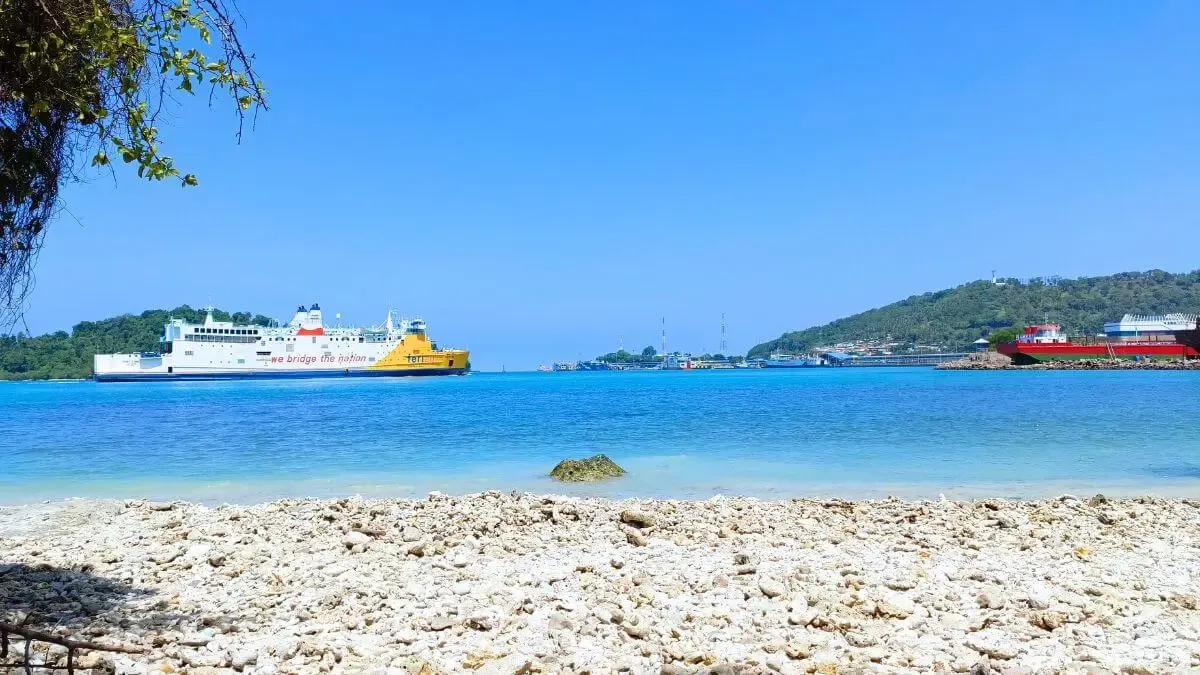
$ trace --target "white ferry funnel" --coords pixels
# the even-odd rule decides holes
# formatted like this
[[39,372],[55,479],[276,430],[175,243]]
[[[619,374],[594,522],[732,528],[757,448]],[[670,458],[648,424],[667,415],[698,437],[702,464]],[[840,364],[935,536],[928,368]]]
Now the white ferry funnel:
[[289,323],[288,326],[298,327],[303,325],[308,315],[308,309],[304,306],[299,306],[295,314]]
[[319,305],[314,303],[309,310],[307,318],[307,327],[314,328],[323,326],[322,313]]

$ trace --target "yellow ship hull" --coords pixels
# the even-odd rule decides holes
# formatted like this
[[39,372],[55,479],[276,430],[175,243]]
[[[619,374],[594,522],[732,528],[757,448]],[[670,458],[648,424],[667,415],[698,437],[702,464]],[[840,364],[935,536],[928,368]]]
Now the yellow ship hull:
[[467,371],[469,360],[469,352],[465,350],[437,350],[425,334],[409,334],[401,342],[385,356],[369,366],[367,370],[383,374],[395,375],[446,374],[461,374]]

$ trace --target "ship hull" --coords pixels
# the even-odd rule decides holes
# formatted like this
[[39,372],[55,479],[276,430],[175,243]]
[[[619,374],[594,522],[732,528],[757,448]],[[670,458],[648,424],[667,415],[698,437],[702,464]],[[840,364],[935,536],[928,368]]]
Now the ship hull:
[[159,352],[96,354],[93,358],[93,379],[99,382],[344,377],[383,377],[451,375],[464,374],[469,368],[469,351],[438,348],[425,333],[423,321],[405,322],[399,330],[390,324],[384,329],[370,330],[335,327],[327,330],[311,312],[306,320],[301,314],[287,327],[238,326],[230,322],[215,322],[210,314],[202,325],[174,319],[166,325]]
[[1156,360],[1178,360],[1182,358],[1197,358],[1200,354],[1195,348],[1186,344],[1174,343],[1115,343],[1107,344],[1080,345],[1056,343],[1013,343],[997,345],[997,351],[1008,356],[1018,365],[1050,361],[1117,358],[1127,360],[1143,359]]
[[223,370],[179,372],[110,372],[94,374],[93,379],[98,382],[190,381],[234,380],[253,379],[298,379],[352,377],[409,377],[432,376],[463,375],[467,372],[465,368],[428,368],[426,369],[353,369],[331,370]]

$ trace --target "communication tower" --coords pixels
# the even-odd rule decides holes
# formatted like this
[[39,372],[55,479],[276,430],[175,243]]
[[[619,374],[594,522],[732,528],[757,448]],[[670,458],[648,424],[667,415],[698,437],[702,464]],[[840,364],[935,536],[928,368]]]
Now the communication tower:
[[728,356],[727,352],[726,331],[725,314],[721,313],[721,329],[720,352],[723,355]]

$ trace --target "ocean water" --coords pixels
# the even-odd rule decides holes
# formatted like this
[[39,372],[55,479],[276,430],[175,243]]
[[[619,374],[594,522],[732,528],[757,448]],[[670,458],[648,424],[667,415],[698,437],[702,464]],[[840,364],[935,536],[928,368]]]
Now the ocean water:
[[[109,384],[58,382],[0,383],[0,502],[17,503],[68,497],[139,497],[217,502],[251,502],[287,496],[421,496],[434,489],[457,493],[496,489],[614,496],[705,498],[717,494],[781,498],[798,496],[905,497],[969,496],[1040,497],[1069,492],[1143,493],[1200,496],[1200,374],[1188,372],[946,372],[920,368],[743,371],[476,374],[446,378],[384,378]],[[605,452],[630,472],[625,478],[587,486],[563,486],[545,477],[557,460]]]

